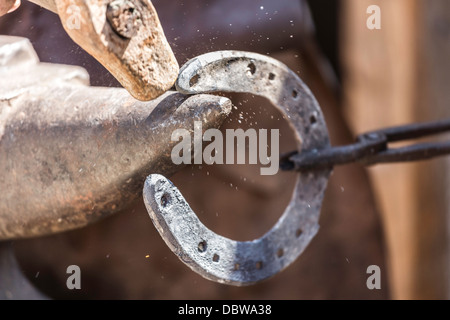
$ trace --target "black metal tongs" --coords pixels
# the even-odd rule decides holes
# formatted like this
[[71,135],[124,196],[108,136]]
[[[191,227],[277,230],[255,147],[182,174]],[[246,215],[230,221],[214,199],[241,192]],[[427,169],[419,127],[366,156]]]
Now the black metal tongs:
[[450,141],[441,141],[435,142],[419,143],[397,148],[390,148],[389,143],[405,141],[424,137],[441,133],[450,132],[450,119],[440,121],[414,124],[392,127],[362,134],[358,136],[355,143],[350,145],[329,147],[319,150],[315,149],[302,152],[294,151],[281,156],[280,167],[284,170],[305,171],[357,162],[367,166],[384,163],[406,162],[424,160],[444,155],[450,154]]

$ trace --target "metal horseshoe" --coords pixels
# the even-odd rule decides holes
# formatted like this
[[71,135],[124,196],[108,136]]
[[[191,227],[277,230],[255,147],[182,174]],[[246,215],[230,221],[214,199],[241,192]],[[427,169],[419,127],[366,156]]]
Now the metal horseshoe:
[[[331,169],[320,169],[312,171],[296,173],[297,181],[291,200],[278,222],[262,237],[252,241],[235,241],[219,235],[208,229],[198,218],[177,188],[166,177],[156,174],[148,176],[145,183],[143,193],[145,205],[155,226],[171,250],[187,265],[193,270],[209,280],[237,286],[250,285],[271,277],[284,269],[297,259],[316,234],[319,227],[318,223],[322,201]],[[205,54],[192,59],[182,67],[176,85],[178,91],[187,94],[209,93],[218,91],[251,93],[266,98],[281,111],[295,132],[298,150],[309,151],[329,147],[328,131],[320,108],[315,98],[299,77],[286,66],[273,58],[253,53],[234,51],[220,51]]]

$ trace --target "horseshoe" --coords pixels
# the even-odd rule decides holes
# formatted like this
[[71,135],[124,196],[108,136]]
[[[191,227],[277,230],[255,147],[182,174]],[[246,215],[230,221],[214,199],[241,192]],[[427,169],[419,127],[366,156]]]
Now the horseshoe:
[[[205,278],[221,283],[239,286],[255,284],[280,272],[296,260],[319,230],[318,222],[323,198],[331,169],[321,169],[312,171],[296,173],[297,179],[291,200],[277,223],[262,237],[251,241],[235,241],[217,234],[206,227],[198,218],[177,188],[164,176],[153,174],[147,177],[143,191],[144,201],[149,215],[160,234],[171,250],[190,268]],[[329,147],[329,138],[327,128],[320,107],[309,89],[296,74],[283,64],[272,58],[254,53],[235,51],[219,51],[205,54],[192,59],[181,68],[176,85],[178,91],[187,94],[211,93],[219,91],[248,93],[264,97],[282,112],[295,133],[298,151],[312,151]]]

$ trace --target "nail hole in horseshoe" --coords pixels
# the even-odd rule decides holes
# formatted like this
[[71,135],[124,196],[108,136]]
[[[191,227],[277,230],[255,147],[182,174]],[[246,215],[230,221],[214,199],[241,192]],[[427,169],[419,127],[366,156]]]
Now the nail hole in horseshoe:
[[277,257],[280,258],[284,255],[284,250],[281,248],[280,247],[277,251]]
[[303,233],[302,229],[297,229],[295,234],[298,239],[302,234]]
[[258,263],[257,261],[255,265],[256,269],[260,270],[261,268],[262,270],[263,265],[262,261],[258,261]]
[[164,193],[160,200],[162,207],[167,207],[169,204],[171,200],[171,198],[169,194],[168,193]]
[[270,73],[268,77],[269,80],[272,81],[274,80],[276,76],[275,75],[274,73]]
[[218,254],[214,254],[213,258],[211,259],[215,262],[218,262],[220,258]]
[[295,99],[299,98],[298,97],[298,91],[297,90],[293,90],[292,93],[292,97]]
[[310,119],[310,124],[313,125],[317,123],[317,119],[315,115],[311,115],[309,121]]
[[252,62],[248,64],[247,69],[247,75],[252,76],[250,75],[254,75],[256,71],[256,67],[254,63]]
[[198,82],[200,78],[201,77],[197,74],[195,75],[190,79],[189,83],[190,87],[191,87],[195,86]]
[[239,263],[235,263],[234,268],[235,271],[239,270],[240,266],[240,264]]
[[207,245],[206,241],[201,241],[198,245],[198,251],[202,253],[206,251]]

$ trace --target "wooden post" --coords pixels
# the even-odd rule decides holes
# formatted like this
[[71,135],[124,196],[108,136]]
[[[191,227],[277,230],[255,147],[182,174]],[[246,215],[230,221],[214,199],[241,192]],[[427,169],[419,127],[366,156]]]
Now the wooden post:
[[[450,92],[448,88],[450,81],[450,2],[446,0],[425,1],[421,0],[343,0],[341,10],[342,26],[341,31],[341,54],[343,66],[346,115],[356,133],[388,126],[435,120],[450,116]],[[437,160],[411,164],[380,165],[370,169],[383,217],[387,238],[391,279],[392,297],[399,299],[437,299],[448,298],[448,286],[449,253],[448,238],[449,195],[446,190],[449,184],[450,162],[445,157]],[[381,10],[381,29],[369,29],[365,23],[371,15],[366,8],[376,4]]]

